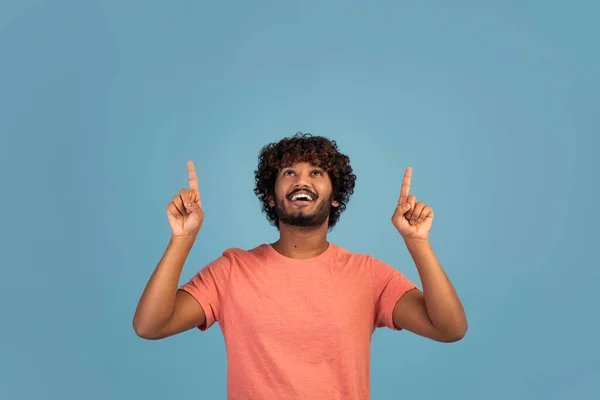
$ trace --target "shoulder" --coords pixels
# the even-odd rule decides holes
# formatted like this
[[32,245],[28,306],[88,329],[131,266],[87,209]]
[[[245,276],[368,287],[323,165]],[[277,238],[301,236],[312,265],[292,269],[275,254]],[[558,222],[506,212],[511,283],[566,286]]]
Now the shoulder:
[[368,269],[373,273],[390,272],[396,269],[391,265],[379,258],[371,254],[352,251],[338,245],[333,244],[333,256],[338,263],[349,264],[356,266],[361,266]]
[[332,256],[338,263],[369,266],[375,261],[378,261],[370,254],[355,252],[334,243],[330,243],[330,246],[332,246]]
[[245,263],[258,261],[267,257],[269,249],[267,244],[261,244],[253,248],[245,249],[234,247],[228,248],[223,251],[220,258],[227,260],[232,263]]

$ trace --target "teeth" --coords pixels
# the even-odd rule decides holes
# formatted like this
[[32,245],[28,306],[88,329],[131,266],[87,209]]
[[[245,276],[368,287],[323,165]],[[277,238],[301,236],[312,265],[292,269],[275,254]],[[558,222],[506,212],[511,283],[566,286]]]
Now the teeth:
[[295,194],[291,199],[292,201],[296,201],[298,199],[308,200],[311,201],[313,200],[311,196],[307,194],[303,193],[298,193],[300,194]]

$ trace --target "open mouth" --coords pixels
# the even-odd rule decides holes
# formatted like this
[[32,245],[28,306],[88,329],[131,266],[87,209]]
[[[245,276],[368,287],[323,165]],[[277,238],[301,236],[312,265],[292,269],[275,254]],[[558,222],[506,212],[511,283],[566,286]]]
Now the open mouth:
[[306,205],[313,202],[315,199],[315,195],[314,197],[311,193],[303,192],[298,192],[291,196],[289,199],[292,203],[299,205]]

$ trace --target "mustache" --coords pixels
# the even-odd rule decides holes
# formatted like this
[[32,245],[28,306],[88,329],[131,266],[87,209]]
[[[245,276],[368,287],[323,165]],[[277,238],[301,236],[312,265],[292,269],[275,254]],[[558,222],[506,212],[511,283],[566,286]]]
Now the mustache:
[[310,194],[314,201],[318,199],[318,195],[310,190],[306,189],[297,189],[293,191],[287,196],[288,200],[292,198],[294,195],[301,192]]

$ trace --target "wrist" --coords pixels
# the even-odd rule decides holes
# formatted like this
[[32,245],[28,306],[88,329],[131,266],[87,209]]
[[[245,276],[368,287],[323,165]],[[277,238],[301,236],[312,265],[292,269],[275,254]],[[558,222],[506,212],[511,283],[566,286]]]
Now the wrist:
[[407,247],[410,249],[417,249],[430,247],[430,243],[429,238],[413,238],[407,237],[409,238],[403,238]]
[[195,241],[197,235],[172,235],[170,239],[170,242],[175,244],[188,245],[192,245]]

